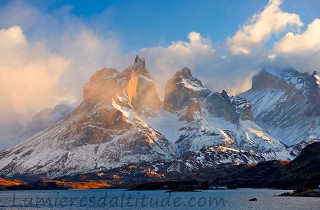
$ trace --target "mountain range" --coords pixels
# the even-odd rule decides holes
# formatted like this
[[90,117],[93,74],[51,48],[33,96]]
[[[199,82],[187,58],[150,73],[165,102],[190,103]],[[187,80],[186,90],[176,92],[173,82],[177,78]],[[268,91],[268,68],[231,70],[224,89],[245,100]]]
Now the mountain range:
[[273,160],[291,160],[299,155],[301,150],[307,145],[320,139],[320,77],[315,71],[312,75],[291,69],[280,71],[265,69],[253,77],[251,89],[237,96],[232,96],[223,90],[221,93],[213,92],[204,86],[201,81],[193,76],[190,69],[186,68],[176,72],[166,83],[164,101],[160,100],[156,90],[156,84],[146,67],[145,59],[136,56],[133,65],[120,72],[114,69],[106,68],[97,71],[84,86],[82,103],[74,110],[44,129],[11,148],[1,151],[0,156],[0,175],[4,177],[37,178],[54,178],[110,170],[137,165],[145,165],[151,174],[158,176],[160,171],[164,173],[180,173],[214,167],[243,164],[255,164],[262,161]]

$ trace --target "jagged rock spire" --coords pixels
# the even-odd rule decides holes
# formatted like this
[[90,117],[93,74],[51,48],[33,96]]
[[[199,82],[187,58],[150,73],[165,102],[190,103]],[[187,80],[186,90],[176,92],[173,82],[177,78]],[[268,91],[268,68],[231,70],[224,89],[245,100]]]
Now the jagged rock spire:
[[175,111],[180,110],[188,106],[189,100],[192,98],[198,98],[207,96],[211,92],[203,86],[200,80],[192,76],[191,70],[185,66],[181,71],[177,71],[173,77],[167,81],[165,89],[165,93],[163,105],[163,108],[168,111]]
[[145,68],[145,59],[141,57],[140,58],[137,54],[136,57],[134,61],[134,66],[139,67]]

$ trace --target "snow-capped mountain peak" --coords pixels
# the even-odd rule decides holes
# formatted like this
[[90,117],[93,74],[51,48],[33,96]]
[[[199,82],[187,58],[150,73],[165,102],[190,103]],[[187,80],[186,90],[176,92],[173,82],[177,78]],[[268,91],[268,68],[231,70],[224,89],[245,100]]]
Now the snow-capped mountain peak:
[[[215,93],[203,87],[201,81],[192,76],[190,69],[183,69],[181,72],[179,71],[167,82],[165,95],[165,99],[163,103],[163,109],[177,116],[179,120],[176,124],[179,124],[180,137],[177,139],[176,144],[181,154],[188,151],[196,151],[209,146],[224,146],[229,148],[238,150],[247,149],[253,149],[260,152],[271,150],[278,151],[285,147],[280,142],[274,139],[255,123],[252,115],[250,103],[245,99],[239,96],[232,96],[225,91],[221,93]],[[150,123],[152,127],[157,130],[159,125]],[[187,86],[184,80],[189,81]]]
[[252,78],[252,89],[239,95],[249,100],[252,106],[253,114],[258,124],[265,128],[277,138],[288,145],[293,145],[303,141],[308,141],[316,138],[320,138],[319,132],[317,126],[320,114],[320,91],[317,78],[320,76],[315,72],[312,74],[299,72],[293,69],[285,69],[281,71],[277,71],[272,69],[264,69]]
[[291,158],[290,154],[285,145],[256,123],[250,103],[243,96],[233,96],[224,91],[220,93],[213,92],[203,86],[200,80],[193,76],[190,69],[186,68],[176,72],[166,85],[164,101],[161,102],[156,91],[154,82],[145,66],[145,60],[137,55],[133,64],[121,72],[108,68],[101,69],[95,73],[84,87],[83,100],[79,107],[62,120],[14,147],[0,153],[0,175],[13,176],[38,176],[44,178],[49,178],[78,173],[95,172],[101,170],[106,170],[134,163],[149,162],[163,163],[175,160],[185,160],[186,164],[197,164],[211,166],[221,163],[237,161],[237,163],[254,163],[261,160]]
[[204,97],[212,92],[203,86],[201,81],[196,78],[191,74],[191,70],[185,67],[181,71],[177,71],[172,78],[168,80],[165,89],[165,95],[163,105],[164,109],[168,111],[175,111],[180,110],[188,106],[189,102],[191,98],[195,98]]
[[318,85],[319,89],[320,87],[320,76],[317,71],[314,71],[312,75],[314,76],[315,80]]
[[177,71],[173,78],[171,79],[175,80],[177,86],[182,86],[185,88],[190,90],[191,91],[197,91],[206,90],[206,88],[204,88],[201,81],[194,77],[193,76],[190,69],[186,67],[181,70],[182,71]]

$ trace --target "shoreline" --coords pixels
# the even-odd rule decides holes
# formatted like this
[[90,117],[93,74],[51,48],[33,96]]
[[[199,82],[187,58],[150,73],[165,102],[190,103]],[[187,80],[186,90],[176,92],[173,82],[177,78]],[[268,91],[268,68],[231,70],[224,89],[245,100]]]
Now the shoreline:
[[284,197],[316,197],[320,198],[320,191],[308,190],[307,191],[303,191],[299,192],[295,191],[291,193],[290,194],[289,192],[283,193],[277,196]]

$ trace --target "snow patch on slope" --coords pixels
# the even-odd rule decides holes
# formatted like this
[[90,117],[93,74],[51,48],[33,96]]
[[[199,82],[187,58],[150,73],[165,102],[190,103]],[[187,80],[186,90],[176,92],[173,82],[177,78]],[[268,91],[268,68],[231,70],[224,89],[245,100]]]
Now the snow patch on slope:
[[319,89],[320,87],[320,76],[316,74],[314,76],[316,80],[317,85],[318,83]]
[[280,101],[281,102],[285,102],[286,100],[286,96],[285,94],[286,92],[282,90],[275,89],[269,88],[271,89],[257,90],[251,90],[247,92],[240,94],[241,97],[247,98],[250,102],[250,104],[253,104],[252,109],[254,116],[256,116],[261,113],[264,112],[270,111],[276,107],[276,103]]
[[198,91],[202,91],[207,89],[202,86],[202,85],[195,83],[197,82],[193,82],[188,79],[183,78],[181,82],[186,88],[197,92]]

